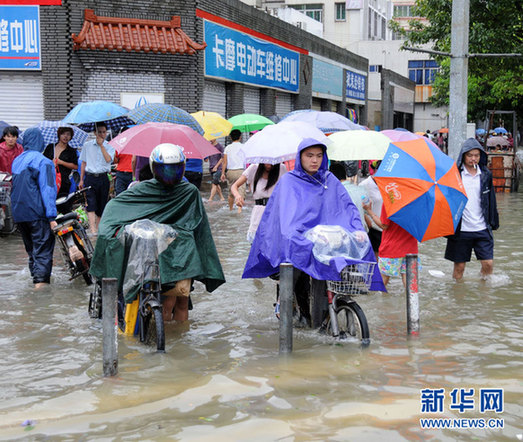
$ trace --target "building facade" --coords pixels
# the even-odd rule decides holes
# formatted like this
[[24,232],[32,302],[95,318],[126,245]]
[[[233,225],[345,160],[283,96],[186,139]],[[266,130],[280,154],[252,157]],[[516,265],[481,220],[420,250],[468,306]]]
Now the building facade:
[[[237,0],[161,1],[143,0],[63,0],[61,6],[39,6],[33,32],[38,33],[38,54],[30,54],[27,59],[38,59],[39,67],[16,68],[0,64],[0,94],[8,99],[0,102],[0,118],[23,129],[44,120],[61,120],[76,103],[97,99],[116,102],[131,108],[145,102],[162,102],[175,105],[190,112],[201,110],[216,111],[227,117],[242,113],[258,113],[268,116],[283,116],[292,110],[314,108],[347,114],[347,109],[353,110],[361,123],[366,124],[368,60]],[[13,27],[21,21],[16,18],[7,25]]]

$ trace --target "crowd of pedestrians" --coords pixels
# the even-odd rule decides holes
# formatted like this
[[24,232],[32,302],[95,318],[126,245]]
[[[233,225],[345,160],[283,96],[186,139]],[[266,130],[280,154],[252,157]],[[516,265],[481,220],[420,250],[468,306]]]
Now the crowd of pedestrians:
[[[200,192],[203,175],[203,161],[185,159],[182,147],[171,145],[159,146],[149,158],[119,155],[106,140],[107,128],[103,122],[95,126],[95,137],[83,145],[80,155],[69,144],[74,131],[67,127],[58,128],[56,143],[45,146],[40,131],[34,127],[24,132],[23,145],[17,144],[18,130],[13,127],[5,128],[0,146],[0,170],[13,174],[12,199],[13,214],[29,257],[29,266],[36,288],[50,282],[54,242],[53,227],[56,215],[56,197],[68,194],[71,188],[70,174],[80,166],[79,187],[87,187],[87,211],[91,235],[110,235],[98,240],[91,272],[101,278],[114,263],[114,244],[110,245],[116,227],[144,217],[174,224],[184,223],[184,230],[191,231],[206,225],[207,220]],[[380,193],[372,175],[381,166],[379,161],[371,162],[369,177],[347,179],[347,164],[328,161],[325,144],[313,139],[304,140],[298,150],[293,170],[288,170],[284,164],[245,164],[242,153],[241,132],[234,129],[230,134],[231,142],[225,148],[216,141],[212,141],[219,153],[208,158],[211,179],[210,202],[217,195],[223,202],[222,184],[228,183],[228,206],[241,212],[246,200],[246,185],[250,190],[254,204],[246,234],[252,245],[243,276],[258,278],[277,274],[279,262],[289,261],[298,269],[294,280],[298,286],[307,289],[303,278],[336,279],[332,270],[311,260],[311,245],[304,242],[302,234],[312,226],[320,224],[343,226],[363,241],[370,241],[369,258],[378,262],[372,289],[384,291],[391,277],[401,277],[405,285],[406,254],[418,253],[418,241],[408,232],[388,218],[383,207]],[[472,137],[464,143],[457,162],[468,199],[462,218],[454,235],[448,238],[445,257],[454,263],[453,278],[461,280],[473,249],[480,263],[482,276],[493,272],[493,232],[499,225],[495,194],[484,148]],[[199,279],[211,290],[225,282],[210,230],[205,229],[205,244],[198,244],[197,236],[185,249],[186,266],[178,266],[179,279],[172,281]],[[186,319],[187,304],[186,300],[167,302],[163,317],[168,321],[176,305],[180,313],[174,319]],[[109,203],[109,172],[116,163],[116,198]],[[211,259],[210,267],[203,270],[189,259],[186,251],[191,249],[197,251],[198,261]],[[145,181],[153,177],[157,179],[135,186],[134,178]],[[176,296],[187,297],[188,291],[186,287]],[[194,267],[192,273],[179,270]],[[178,261],[184,262],[184,257],[177,256]],[[164,198],[168,192],[171,202]]]

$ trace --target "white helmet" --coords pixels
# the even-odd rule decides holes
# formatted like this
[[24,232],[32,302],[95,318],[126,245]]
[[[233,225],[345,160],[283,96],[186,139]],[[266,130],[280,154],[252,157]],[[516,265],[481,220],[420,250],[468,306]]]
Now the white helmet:
[[149,164],[152,172],[156,179],[166,186],[172,186],[181,181],[185,170],[185,163],[186,159],[181,146],[168,143],[162,143],[155,147],[151,153],[149,160]]

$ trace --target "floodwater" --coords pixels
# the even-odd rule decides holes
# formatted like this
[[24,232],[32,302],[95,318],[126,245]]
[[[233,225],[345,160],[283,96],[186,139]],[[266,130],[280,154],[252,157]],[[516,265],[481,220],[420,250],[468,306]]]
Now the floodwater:
[[[20,237],[0,238],[0,339],[2,351],[0,362],[0,439],[94,440],[98,439],[212,441],[327,440],[521,440],[523,408],[522,365],[523,322],[522,318],[523,194],[498,194],[501,228],[495,235],[495,275],[488,281],[481,281],[476,260],[467,266],[464,283],[456,283],[451,280],[452,264],[443,259],[445,239],[434,240],[419,246],[422,265],[420,280],[421,333],[418,338],[407,340],[405,296],[399,279],[391,281],[390,294],[376,293],[357,299],[368,317],[372,341],[370,347],[362,350],[356,342],[337,343],[315,331],[302,329],[294,331],[294,352],[288,357],[278,356],[278,323],[273,314],[275,288],[273,280],[241,280],[241,272],[250,246],[245,239],[251,207],[240,214],[229,212],[225,203],[205,203],[228,283],[210,294],[199,283],[193,296],[194,307],[188,324],[166,326],[166,354],[159,354],[130,337],[119,336],[119,374],[109,379],[102,376],[102,323],[87,316],[88,289],[81,280],[70,282],[57,252],[52,286],[46,291],[33,291]],[[503,419],[503,429],[421,429],[420,417]],[[443,413],[421,413],[420,389],[445,389]],[[479,389],[503,389],[503,412],[479,412]],[[452,410],[450,392],[455,388],[474,389],[473,410]]]

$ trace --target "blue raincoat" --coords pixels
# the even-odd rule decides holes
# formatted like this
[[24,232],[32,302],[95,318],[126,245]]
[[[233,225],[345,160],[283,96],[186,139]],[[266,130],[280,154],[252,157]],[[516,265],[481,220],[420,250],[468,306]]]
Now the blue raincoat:
[[52,222],[57,216],[56,204],[57,187],[56,186],[55,167],[52,161],[42,155],[45,145],[40,129],[35,128],[25,130],[23,142],[24,152],[14,160],[12,166],[13,182],[11,196],[13,218],[16,223],[27,222],[45,219]]
[[[351,232],[364,230],[358,210],[342,184],[328,169],[328,159],[325,152],[319,171],[311,176],[301,166],[301,152],[308,147],[322,144],[312,139],[306,139],[299,146],[295,163],[295,169],[282,176],[278,182],[267,205],[257,230],[243,274],[243,278],[263,278],[278,272],[280,263],[287,262],[318,280],[340,280],[340,272],[346,265],[358,262],[339,257],[331,259],[330,265],[322,264],[313,257],[313,243],[304,237],[305,232],[317,225],[339,225]],[[372,280],[371,290],[385,290],[377,265]],[[370,246],[364,261],[377,262]]]

